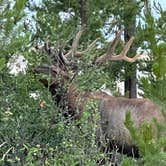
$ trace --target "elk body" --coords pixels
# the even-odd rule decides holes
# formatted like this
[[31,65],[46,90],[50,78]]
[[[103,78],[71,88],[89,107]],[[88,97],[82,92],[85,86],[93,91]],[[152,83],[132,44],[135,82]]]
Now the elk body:
[[[57,104],[61,103],[65,111],[64,116],[69,114],[72,119],[80,119],[83,112],[84,112],[86,103],[90,99],[96,99],[100,100],[100,104],[99,109],[101,119],[100,128],[97,135],[99,142],[103,136],[105,140],[107,140],[105,145],[107,149],[116,147],[122,152],[130,155],[134,153],[138,155],[138,150],[137,146],[132,139],[130,133],[125,124],[126,113],[129,112],[131,113],[131,118],[136,128],[139,128],[144,122],[149,123],[153,122],[154,119],[161,124],[165,121],[162,113],[159,107],[149,100],[147,99],[129,99],[121,97],[116,97],[110,96],[103,92],[79,92],[79,88],[71,83],[73,78],[67,71],[65,66],[68,66],[72,64],[69,60],[72,56],[79,57],[84,54],[88,51],[93,47],[97,40],[93,41],[85,51],[77,51],[78,42],[83,30],[80,30],[76,35],[71,48],[67,54],[58,56],[59,62],[51,66],[46,65],[38,67],[34,70],[38,73],[42,73],[51,75],[52,80],[50,84],[47,82],[42,80],[45,86],[49,87],[50,92],[52,93],[53,97]],[[133,41],[133,37],[126,43],[122,51],[119,55],[115,55],[114,51],[120,37],[121,30],[116,36],[109,48],[106,54],[104,54],[96,59],[95,62],[96,65],[105,63],[107,60],[113,61],[120,60],[124,60],[128,62],[133,62],[138,59],[139,55],[137,55],[132,58],[127,57],[126,55]],[[46,43],[44,47],[46,54],[49,49],[49,55],[51,51],[52,52],[51,48],[47,48],[48,44]],[[63,93],[58,94],[58,89],[63,89],[64,85],[65,87]],[[65,86],[66,82],[70,82],[69,86]],[[65,107],[63,101],[66,101]],[[78,114],[76,110],[79,110]],[[58,76],[59,76],[60,74],[60,80]]]
[[156,123],[163,124],[165,120],[164,119],[163,115],[159,107],[151,101],[148,99],[130,99],[119,97],[111,97],[109,96],[108,98],[102,99],[99,108],[101,119],[101,127],[99,131],[98,132],[98,137],[99,141],[101,138],[101,145],[104,137],[106,147],[103,146],[104,149],[114,149],[125,154],[129,154],[127,155],[138,157],[139,155],[138,149],[136,145],[134,140],[133,140],[129,131],[125,124],[127,111],[128,112],[130,112],[131,118],[132,122],[133,120],[133,125],[137,131],[144,123],[147,124],[151,124],[153,128],[153,137],[157,136],[157,132]]

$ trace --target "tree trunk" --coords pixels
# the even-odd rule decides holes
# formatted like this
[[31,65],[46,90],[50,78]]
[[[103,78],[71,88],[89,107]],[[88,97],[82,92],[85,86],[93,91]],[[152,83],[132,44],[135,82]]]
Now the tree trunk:
[[87,24],[88,19],[87,16],[87,5],[86,7],[87,3],[87,0],[79,0],[80,7],[79,11],[80,9],[79,13],[80,13],[81,24],[82,26],[86,26]]
[[[134,63],[132,64],[126,64],[125,69],[125,74],[126,76],[124,85],[125,89],[124,90],[126,95],[130,98],[137,98],[137,75],[136,64]],[[124,39],[126,43],[130,38],[132,36],[134,36],[136,28],[135,21],[136,23],[136,18],[132,18],[130,21],[129,19],[126,25],[125,24],[124,33]],[[129,52],[129,56],[132,55],[132,56],[136,54],[136,49],[133,47],[132,46]]]

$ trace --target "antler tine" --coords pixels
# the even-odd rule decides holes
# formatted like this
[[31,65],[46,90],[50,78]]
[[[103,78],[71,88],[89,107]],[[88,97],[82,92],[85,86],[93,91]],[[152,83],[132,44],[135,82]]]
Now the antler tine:
[[84,54],[91,50],[94,46],[95,46],[96,42],[100,39],[99,38],[95,39],[84,51],[76,51],[75,53],[75,57],[79,57]]
[[113,41],[110,46],[107,52],[108,53],[106,53],[101,56],[97,58],[96,63],[100,64],[103,63],[104,63],[109,60],[114,61],[122,60],[132,63],[136,61],[140,56],[141,55],[137,54],[133,57],[131,58],[126,56],[134,40],[134,37],[131,37],[130,39],[125,45],[123,49],[119,55],[115,55],[114,51],[117,44],[120,38],[120,36],[122,32],[122,30],[119,32],[118,33]]
[[77,33],[75,38],[72,44],[72,49],[74,54],[75,53],[77,49],[77,47],[79,43],[80,38],[83,32],[84,28],[80,28],[82,29]]
[[77,49],[79,42],[81,36],[85,28],[85,26],[82,26],[81,29],[76,35],[75,39],[73,41],[72,46],[68,53],[64,55],[66,58],[72,55],[76,57],[79,57],[84,54],[91,50],[95,45],[99,38],[98,38],[91,43],[86,49],[82,51],[78,51]]
[[122,57],[126,57],[126,55],[128,52],[134,40],[134,39],[133,35],[125,45],[123,49],[120,54]]
[[72,46],[68,53],[63,56],[66,56],[67,57],[73,54],[75,54],[75,53],[77,49],[78,44],[81,36],[84,30],[84,26],[82,27],[81,28],[77,34],[76,35],[75,39],[73,41]]
[[120,39],[120,37],[123,31],[123,29],[122,29],[118,32],[117,32],[116,36],[112,42],[111,43],[108,49],[106,54],[109,55],[115,54],[114,53],[115,49]]
[[109,57],[111,58],[109,59],[113,61],[120,60],[124,60],[131,63],[135,62],[140,56],[141,55],[137,54],[133,57],[131,58],[126,56],[134,40],[134,37],[131,37],[130,39],[125,45],[123,49],[119,55]]
[[94,62],[98,64],[105,63],[108,59],[111,60],[111,57],[114,55],[115,49],[120,39],[120,37],[123,31],[123,29],[121,29],[116,35],[116,36],[112,42],[110,44],[108,49],[106,53],[97,58],[98,59]]
[[70,65],[71,64],[70,60],[69,62],[65,55],[61,54],[63,55],[61,55],[62,59],[66,65]]

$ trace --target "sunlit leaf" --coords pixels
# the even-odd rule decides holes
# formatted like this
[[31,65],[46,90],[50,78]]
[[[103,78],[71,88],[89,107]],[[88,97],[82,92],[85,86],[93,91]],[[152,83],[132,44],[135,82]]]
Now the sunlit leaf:
[[22,10],[25,4],[25,0],[16,0],[16,2],[15,6],[17,10]]

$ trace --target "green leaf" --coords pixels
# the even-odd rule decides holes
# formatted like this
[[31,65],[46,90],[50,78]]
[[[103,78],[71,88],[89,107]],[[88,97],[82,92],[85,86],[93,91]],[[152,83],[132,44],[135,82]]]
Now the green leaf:
[[22,10],[25,4],[25,0],[16,0],[16,2],[15,6],[17,10]]
[[166,56],[161,54],[161,56],[153,63],[152,68],[155,75],[158,79],[159,79],[163,78],[166,73],[166,68],[164,67],[166,64]]
[[5,58],[0,58],[0,72],[5,66],[6,62]]

